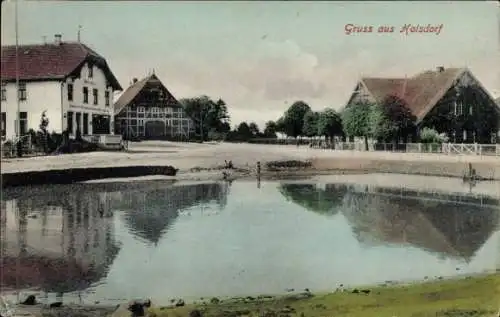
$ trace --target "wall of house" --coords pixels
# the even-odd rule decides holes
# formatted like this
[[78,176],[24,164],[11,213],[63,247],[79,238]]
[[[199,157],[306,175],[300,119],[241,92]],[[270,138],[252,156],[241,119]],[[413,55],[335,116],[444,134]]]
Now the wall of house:
[[444,96],[436,105],[425,117],[420,124],[420,128],[425,127],[433,128],[441,133],[446,133],[450,139],[450,142],[463,143],[478,143],[489,144],[498,140],[498,136],[500,124],[500,113],[495,107],[494,101],[488,96],[479,83],[473,76],[466,72]]
[[163,127],[163,136],[168,137],[183,137],[188,138],[194,131],[194,122],[188,117],[187,117],[183,109],[178,107],[150,107],[140,106],[138,107],[129,107],[127,112],[127,108],[115,117],[116,127],[116,133],[126,134],[128,129],[129,136],[138,137],[145,137],[148,135],[147,130],[150,125],[155,124],[159,127]]
[[[113,112],[113,89],[107,86],[107,82],[104,71],[97,66],[93,66],[93,73],[90,79],[89,70],[86,63],[81,69],[79,78],[72,79],[68,78],[64,82],[54,81],[26,82],[26,100],[20,100],[20,112],[27,112],[26,127],[26,132],[31,129],[38,131],[42,113],[46,110],[46,115],[49,120],[48,131],[60,133],[68,128],[68,112],[72,112],[73,128],[69,135],[75,137],[77,126],[77,113],[80,113],[80,124],[82,135],[84,131],[83,123],[84,114],[88,115],[87,134],[94,134],[92,122],[93,115],[103,115],[109,117],[108,127],[109,133],[113,134],[114,127]],[[5,90],[5,100],[1,100],[1,112],[5,114],[5,123],[2,122],[2,129],[5,128],[5,139],[13,139],[16,135],[17,104],[16,99],[16,83],[8,83],[1,87]],[[73,98],[69,101],[68,94],[68,85],[73,85]],[[88,88],[88,103],[84,102],[83,86]],[[97,104],[94,104],[93,89],[97,89],[98,93]],[[106,105],[105,92],[109,91],[109,105]]]
[[[31,129],[38,131],[43,111],[47,110],[46,114],[49,120],[48,130],[61,133],[61,87],[60,82],[54,81],[48,81],[44,82],[26,82],[26,100],[19,101],[20,111],[27,113],[27,130]],[[16,135],[17,110],[16,91],[16,83],[5,83],[5,100],[1,100],[1,112],[5,114],[5,130],[6,132],[5,139],[13,139]]]
[[[77,127],[76,113],[81,113],[80,125],[82,134],[84,134],[83,119],[85,113],[89,118],[87,125],[88,129],[88,134],[94,134],[92,120],[93,115],[100,115],[109,116],[109,131],[112,135],[114,129],[113,116],[113,89],[107,86],[107,82],[104,71],[100,68],[94,65],[93,68],[93,73],[90,78],[88,64],[84,64],[80,71],[80,76],[74,79],[68,78],[63,85],[63,110],[64,114],[62,124],[64,131],[68,128],[67,116],[69,111],[73,113],[73,128],[69,135],[75,136]],[[68,94],[68,85],[73,85],[73,98],[69,101]],[[88,90],[88,102],[84,102],[84,95],[83,90],[85,86]],[[98,95],[97,104],[94,104],[93,89],[97,89]],[[105,91],[109,91],[109,106],[105,103]]]

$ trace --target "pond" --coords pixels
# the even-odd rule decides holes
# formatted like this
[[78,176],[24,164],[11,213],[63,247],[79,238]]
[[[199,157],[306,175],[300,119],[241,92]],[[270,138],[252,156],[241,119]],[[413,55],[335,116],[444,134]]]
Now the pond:
[[21,291],[21,296],[38,292],[43,300],[50,301],[63,297],[65,301],[89,303],[120,301],[146,297],[166,305],[173,298],[196,300],[201,297],[270,294],[281,294],[291,290],[300,291],[307,288],[314,292],[335,290],[341,284],[348,286],[382,283],[389,281],[410,281],[477,273],[498,268],[500,255],[500,217],[498,183],[482,183],[475,186],[465,185],[459,180],[372,175],[350,176],[345,175],[307,180],[214,182],[173,183],[164,181],[82,184],[9,189],[3,192],[1,211],[2,288],[5,296],[14,298],[15,291]]

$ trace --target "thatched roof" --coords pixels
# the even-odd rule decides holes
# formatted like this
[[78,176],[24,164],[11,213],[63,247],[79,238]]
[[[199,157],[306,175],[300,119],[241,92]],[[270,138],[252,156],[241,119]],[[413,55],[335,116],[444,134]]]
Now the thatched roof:
[[370,77],[362,78],[361,81],[377,102],[382,102],[385,97],[392,94],[400,97],[406,101],[409,109],[418,119],[422,119],[432,108],[446,93],[452,86],[455,80],[468,70],[465,68],[449,68],[439,71],[426,71],[409,78],[374,78]]
[[[434,71],[428,70],[411,77],[399,78],[385,78],[363,77],[358,84],[365,87],[376,102],[381,102],[389,95],[395,95],[405,100],[409,109],[416,117],[418,121],[422,120],[427,114],[445,95],[453,86],[456,81],[466,73],[476,80],[468,68],[440,68]],[[487,93],[486,89],[482,88]]]

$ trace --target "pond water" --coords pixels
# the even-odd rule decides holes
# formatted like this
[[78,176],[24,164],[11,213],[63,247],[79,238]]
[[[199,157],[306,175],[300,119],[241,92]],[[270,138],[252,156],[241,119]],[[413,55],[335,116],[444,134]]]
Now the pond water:
[[[475,273],[498,268],[500,255],[500,198],[492,194],[499,183],[482,183],[482,187],[490,190],[465,189],[460,181],[452,180],[450,190],[428,190],[412,185],[412,179],[407,177],[403,185],[370,185],[369,179],[378,176],[373,175],[351,181],[348,176],[318,181],[272,181],[259,183],[247,181],[200,183],[173,183],[160,181],[108,184],[84,184],[8,189],[3,192],[1,211],[2,288],[5,296],[12,297],[16,290],[22,291],[21,297],[37,291],[47,301],[62,297],[66,301],[92,303],[97,300],[102,303],[147,297],[165,304],[172,298],[195,300],[201,297],[267,294],[282,294],[287,289],[319,291],[335,290],[340,284],[353,286],[391,281],[408,281]],[[428,178],[429,183],[440,183],[439,179]]]

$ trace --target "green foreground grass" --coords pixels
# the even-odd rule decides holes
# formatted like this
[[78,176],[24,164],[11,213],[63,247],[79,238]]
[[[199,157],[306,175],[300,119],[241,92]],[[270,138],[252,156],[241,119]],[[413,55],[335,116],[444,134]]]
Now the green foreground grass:
[[266,296],[228,299],[219,301],[214,299],[199,303],[190,304],[182,307],[159,307],[151,309],[150,316],[163,317],[200,317],[195,310],[199,311],[203,317],[228,317],[251,316],[274,317],[334,317],[338,316],[361,317],[371,316],[384,317],[441,317],[480,316],[497,317],[500,306],[500,272],[488,275],[456,279],[435,281],[417,284],[393,286],[380,286],[368,288],[359,288],[358,290],[370,290],[368,294],[361,292],[353,293],[353,289],[326,294],[316,294],[304,293],[296,295],[288,295],[276,297]]

